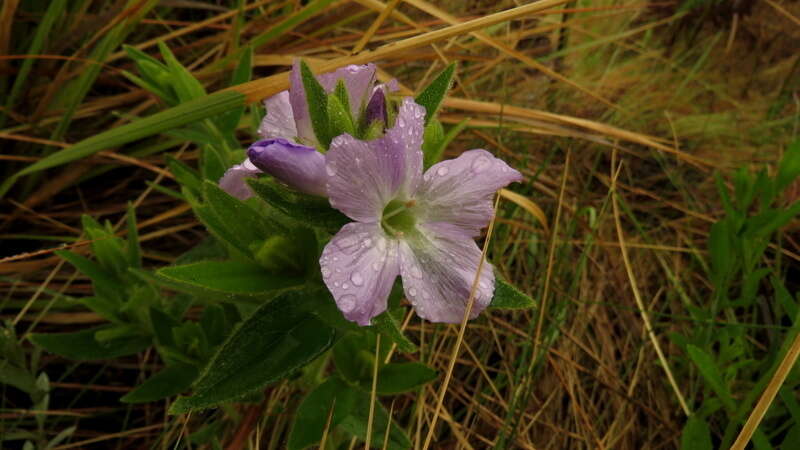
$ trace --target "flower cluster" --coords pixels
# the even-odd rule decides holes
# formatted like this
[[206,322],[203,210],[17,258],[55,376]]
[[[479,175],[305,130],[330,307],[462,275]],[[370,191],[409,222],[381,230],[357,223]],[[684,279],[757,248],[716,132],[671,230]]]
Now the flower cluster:
[[[296,64],[291,75],[291,88],[266,100],[267,113],[259,130],[263,139],[249,147],[247,160],[228,170],[219,184],[232,195],[242,198],[252,195],[243,179],[263,171],[300,192],[327,197],[331,205],[354,221],[341,228],[324,248],[319,262],[323,280],[346,318],[361,325],[369,325],[372,318],[386,311],[389,294],[398,275],[402,277],[404,292],[420,317],[435,322],[458,323],[462,320],[481,258],[481,251],[474,240],[493,217],[492,197],[497,190],[522,178],[521,174],[485,150],[477,149],[464,152],[457,158],[436,163],[424,172],[422,147],[426,110],[409,97],[401,99],[395,112],[388,108],[387,96],[393,89],[391,85],[376,85],[374,65],[349,66],[318,77],[319,84],[330,94],[343,84],[346,88],[351,113],[358,123],[359,132],[340,134],[332,139],[327,149],[316,138],[309,115],[309,107],[299,68]],[[481,270],[471,314],[472,319],[489,305],[493,296],[495,280],[492,267],[487,262]]]

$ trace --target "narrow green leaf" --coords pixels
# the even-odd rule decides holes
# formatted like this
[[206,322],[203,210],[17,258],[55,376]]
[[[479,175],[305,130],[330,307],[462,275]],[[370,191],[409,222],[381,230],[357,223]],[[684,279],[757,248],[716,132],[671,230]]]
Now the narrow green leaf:
[[255,264],[241,261],[204,261],[185,265],[160,268],[156,273],[159,278],[172,283],[176,287],[191,293],[209,296],[217,296],[221,294],[226,296],[258,298],[264,299],[271,298],[282,291],[300,287],[305,282],[303,278],[269,273],[260,266]]
[[434,117],[438,109],[451,86],[456,67],[455,63],[452,63],[442,71],[415,99],[416,103],[425,107],[426,111],[425,124],[427,125]]
[[0,358],[0,385],[4,384],[12,386],[29,394],[33,394],[37,391],[36,382],[36,377],[24,369],[13,365],[7,360]]
[[120,281],[115,275],[96,263],[74,252],[63,250],[56,250],[55,254],[67,261],[78,269],[78,270],[92,279],[94,289],[97,294],[103,297],[120,301],[122,300],[122,293],[120,289]]
[[[238,85],[250,81],[252,72],[253,54],[252,47],[243,48],[241,57],[231,77],[230,86]],[[234,133],[240,121],[246,107],[242,106],[224,114],[217,120],[220,130],[224,133]]]
[[379,395],[395,395],[413,390],[436,379],[437,377],[437,371],[421,363],[415,362],[410,362],[406,363],[391,363],[384,366],[379,370],[376,390]]
[[349,107],[345,106],[337,95],[330,95],[327,99],[327,112],[330,122],[330,133],[332,137],[335,137],[346,133],[352,136],[356,136],[356,128]]
[[183,363],[179,363],[165,368],[145,381],[127,394],[119,399],[124,403],[144,403],[156,401],[176,395],[188,389],[198,376],[199,372],[195,366]]
[[90,360],[111,359],[137,353],[145,349],[151,345],[151,339],[143,337],[109,341],[101,344],[95,338],[95,334],[112,328],[107,325],[71,333],[57,333],[49,334],[37,333],[31,334],[29,339],[36,345],[43,348],[49,352],[74,360]]
[[158,45],[159,49],[170,71],[171,77],[170,76],[171,85],[175,90],[181,102],[185,102],[206,96],[206,92],[202,85],[177,59],[166,44],[162,41],[158,41]]
[[128,266],[141,268],[141,254],[138,230],[135,212],[133,205],[129,203],[126,217],[128,230],[126,246],[128,258]]
[[504,309],[528,309],[536,306],[536,302],[530,297],[520,291],[510,284],[496,277],[495,284],[495,289],[494,296],[490,305],[491,308]]
[[237,399],[287,375],[314,359],[332,344],[335,332],[299,306],[305,302],[309,292],[285,292],[281,297],[260,307],[234,330],[202,373],[195,387],[193,396],[178,399],[169,411],[174,414],[197,408],[208,408],[222,402]]
[[330,127],[330,120],[328,114],[328,96],[324,88],[317,80],[306,63],[301,60],[300,63],[301,77],[307,101],[309,116],[313,129],[318,141],[324,149],[328,148],[332,139]]
[[681,437],[681,450],[712,450],[713,446],[711,440],[711,432],[706,422],[695,414],[693,414],[688,419],[684,427]]
[[301,450],[318,443],[321,439],[331,410],[333,410],[330,427],[334,428],[350,414],[357,400],[358,392],[334,375],[310,392],[301,402],[295,414],[287,445],[287,450]]
[[735,404],[736,404],[723,380],[722,376],[715,362],[711,356],[700,348],[689,343],[686,349],[689,356],[699,370],[709,387],[718,395],[720,399],[731,412],[736,410]]
[[246,95],[230,90],[218,92],[181,104],[177,106],[150,116],[93,136],[65,149],[53,153],[22,170],[13,176],[6,179],[0,187],[0,198],[11,188],[18,178],[27,175],[64,164],[93,154],[103,150],[118,146],[207,118],[212,117],[229,110],[246,104]]
[[202,192],[202,180],[197,172],[184,163],[168,155],[165,157],[167,166],[178,182],[184,187],[193,190],[196,195]]

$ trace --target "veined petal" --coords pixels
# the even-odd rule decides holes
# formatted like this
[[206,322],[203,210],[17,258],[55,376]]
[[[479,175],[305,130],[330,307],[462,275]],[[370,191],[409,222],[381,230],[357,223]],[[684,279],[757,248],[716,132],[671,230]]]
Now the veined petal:
[[386,310],[388,297],[395,279],[399,273],[399,264],[397,252],[398,240],[388,238],[378,224],[369,224],[353,222],[344,226],[325,247],[320,260],[321,271],[325,284],[333,295],[338,307],[347,319],[355,322],[362,326],[369,325],[371,319]]
[[269,174],[291,187],[299,191],[316,195],[325,196],[325,157],[314,148],[292,143],[285,139],[278,138],[258,141],[250,146],[248,153],[249,159],[256,167]]
[[[399,251],[400,259],[400,268],[405,294],[414,307],[417,315],[431,322],[460,323],[463,318],[481,257],[481,251],[470,236],[464,234],[460,228],[444,223],[418,226],[419,232],[400,241]],[[494,291],[494,277],[493,268],[489,262],[483,262],[470,318],[474,319],[490,304]]]
[[254,177],[262,171],[253,164],[249,159],[245,159],[241,164],[237,164],[228,169],[219,181],[219,186],[230,195],[239,199],[244,200],[254,195],[252,191],[245,181],[245,178]]
[[339,80],[343,80],[347,89],[351,112],[354,117],[359,117],[360,112],[373,88],[375,77],[376,68],[374,64],[370,63],[365,65],[349,65],[338,69],[333,72],[322,74],[316,77],[327,93],[331,93],[335,88]]
[[288,91],[283,91],[263,101],[266,109],[266,114],[259,127],[258,132],[262,138],[266,139],[277,138],[282,138],[291,141],[295,141],[298,135],[293,114],[293,109],[290,100],[290,95]]
[[485,150],[479,149],[465,152],[457,158],[436,163],[426,171],[416,196],[419,207],[420,221],[425,223],[444,222],[454,225],[470,236],[478,236],[482,228],[488,225],[493,213],[493,194],[509,183],[522,180],[522,175],[516,170],[511,168],[503,161],[495,157]]
[[422,174],[422,154],[421,150],[424,115],[424,108],[408,98],[403,102],[394,127],[386,132],[383,137],[370,141],[360,141],[346,134],[334,138],[326,155],[326,170],[328,175],[327,190],[332,205],[356,221],[365,222],[375,222],[379,220],[385,206],[393,199],[408,200],[418,185]]

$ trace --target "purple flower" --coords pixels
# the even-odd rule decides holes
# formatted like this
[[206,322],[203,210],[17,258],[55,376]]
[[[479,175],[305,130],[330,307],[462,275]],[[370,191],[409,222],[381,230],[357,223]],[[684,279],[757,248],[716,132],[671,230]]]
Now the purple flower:
[[313,148],[293,143],[282,138],[259,140],[248,149],[248,162],[265,172],[270,174],[277,179],[299,191],[316,195],[325,196],[325,159],[323,155]]
[[[490,221],[493,213],[492,197],[497,190],[512,182],[522,180],[521,174],[484,150],[471,150],[454,159],[437,163],[422,175],[422,147],[425,109],[407,97],[400,107],[395,124],[383,137],[370,141],[360,141],[346,134],[334,139],[326,156],[327,190],[331,205],[354,220],[342,228],[325,247],[320,260],[322,275],[339,308],[347,319],[364,326],[387,308],[387,299],[395,279],[401,274],[405,293],[420,317],[435,322],[459,323],[462,319],[481,257],[481,251],[473,240]],[[472,319],[488,306],[494,294],[494,274],[491,265],[485,263],[482,269],[471,314]]]
[[[242,200],[254,195],[244,179],[257,176],[262,171],[271,175],[299,191],[324,196],[324,156],[315,149],[319,144],[311,126],[306,95],[300,73],[299,62],[294,63],[290,79],[290,90],[281,92],[265,100],[266,114],[258,130],[262,140],[255,143],[248,151],[249,159],[229,169],[220,180],[220,186],[230,194]],[[327,93],[332,92],[339,80],[343,80],[348,91],[351,113],[357,118],[375,90],[396,90],[396,84],[374,87],[376,70],[373,64],[361,65],[350,65],[316,77]],[[257,160],[252,159],[254,154],[258,156]]]

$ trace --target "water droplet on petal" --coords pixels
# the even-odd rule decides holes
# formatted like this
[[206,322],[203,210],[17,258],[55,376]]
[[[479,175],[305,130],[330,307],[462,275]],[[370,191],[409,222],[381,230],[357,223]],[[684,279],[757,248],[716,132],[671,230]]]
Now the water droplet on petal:
[[380,271],[382,266],[381,263],[377,262],[374,262],[372,265],[372,269],[377,272]]
[[364,282],[363,278],[359,272],[354,272],[351,276],[351,282],[356,286],[362,286]]
[[417,278],[421,278],[422,276],[420,269],[419,270],[418,266],[415,265],[411,267],[410,272],[413,277]]
[[324,266],[321,270],[321,273],[323,277],[327,278],[331,274],[331,270],[329,268],[325,267]]
[[356,297],[350,293],[339,298],[337,303],[339,307],[343,312],[348,313],[354,310],[356,305]]
[[416,297],[417,293],[416,289],[412,287],[412,288],[409,289],[408,293],[410,297]]
[[490,164],[490,160],[487,157],[483,156],[479,156],[472,164],[472,170],[477,173],[482,171]]
[[371,247],[372,243],[372,239],[368,238],[367,238],[365,239],[364,239],[362,244],[364,248],[368,248]]
[[349,284],[345,283],[341,285],[342,289],[347,290],[345,289],[349,289]]
[[326,166],[326,173],[330,176],[335,176],[337,172],[337,169],[334,163],[335,162],[330,161]]
[[437,173],[439,176],[443,176],[447,175],[449,171],[448,167],[444,166],[442,166],[437,169]]

